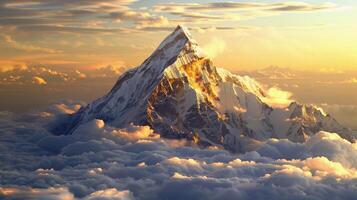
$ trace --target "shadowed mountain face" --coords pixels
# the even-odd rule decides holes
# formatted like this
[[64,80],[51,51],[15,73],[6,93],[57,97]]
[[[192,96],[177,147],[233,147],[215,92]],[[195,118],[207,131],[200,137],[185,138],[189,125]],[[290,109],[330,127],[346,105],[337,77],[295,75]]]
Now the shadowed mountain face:
[[310,136],[322,130],[339,133],[341,137],[351,141],[354,140],[347,129],[343,127],[330,116],[323,113],[321,109],[311,105],[303,105],[293,102],[288,107],[277,107],[270,102],[266,90],[253,79],[232,74],[223,69],[215,67],[211,61],[199,47],[186,28],[178,26],[160,45],[144,63],[138,67],[128,71],[122,75],[108,94],[81,109],[71,117],[69,125],[66,131],[70,135],[79,125],[95,119],[102,119],[108,124],[115,127],[124,127],[131,123],[139,125],[148,125],[164,137],[171,138],[185,138],[190,139],[204,146],[215,145],[221,145],[233,151],[241,151],[246,148],[244,144],[266,140],[270,138],[285,138],[295,142],[303,142]]

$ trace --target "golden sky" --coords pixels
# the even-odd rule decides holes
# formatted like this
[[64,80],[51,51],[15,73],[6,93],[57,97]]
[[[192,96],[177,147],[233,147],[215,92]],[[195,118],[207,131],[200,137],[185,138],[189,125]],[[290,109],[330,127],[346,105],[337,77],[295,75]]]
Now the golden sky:
[[62,70],[71,69],[89,70],[110,65],[116,67],[130,67],[138,65],[150,54],[167,34],[178,24],[183,24],[190,29],[195,38],[212,57],[216,64],[234,71],[260,69],[271,65],[319,71],[324,70],[357,70],[357,26],[355,22],[357,18],[356,2],[347,0],[326,2],[318,0],[288,2],[284,1],[211,1],[207,0],[193,1],[176,0],[169,3],[162,0],[95,0],[91,1],[81,0],[77,1],[47,0],[6,0],[0,2],[0,72],[17,67],[43,65]]

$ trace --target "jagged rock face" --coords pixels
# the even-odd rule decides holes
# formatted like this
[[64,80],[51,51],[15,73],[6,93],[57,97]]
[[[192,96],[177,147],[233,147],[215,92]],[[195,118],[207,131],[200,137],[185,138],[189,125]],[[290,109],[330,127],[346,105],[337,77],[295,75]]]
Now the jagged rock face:
[[296,142],[303,142],[309,136],[322,130],[340,133],[341,136],[349,140],[353,140],[347,129],[343,127],[330,116],[324,114],[319,108],[293,103],[285,108],[275,108],[264,101],[267,92],[256,82],[251,78],[234,75],[223,69],[215,67],[211,61],[198,46],[185,28],[177,27],[160,45],[156,51],[140,66],[125,73],[121,76],[111,91],[106,95],[90,104],[73,115],[71,124],[68,131],[70,133],[80,124],[93,119],[103,119],[107,124],[117,127],[123,127],[131,123],[150,126],[164,137],[173,138],[185,138],[194,140],[203,145],[221,145],[234,151],[241,151],[241,141],[247,138],[260,141],[272,138],[286,138]]
[[223,114],[217,111],[215,103],[219,101],[219,97],[216,90],[220,82],[222,82],[221,78],[209,59],[201,58],[184,65],[179,65],[175,64],[169,67],[165,70],[163,78],[150,96],[147,111],[147,118],[150,125],[156,130],[164,136],[169,137],[187,137],[191,138],[195,136],[204,137],[208,139],[203,142],[208,143],[214,142],[216,144],[222,143],[223,137],[229,133]]

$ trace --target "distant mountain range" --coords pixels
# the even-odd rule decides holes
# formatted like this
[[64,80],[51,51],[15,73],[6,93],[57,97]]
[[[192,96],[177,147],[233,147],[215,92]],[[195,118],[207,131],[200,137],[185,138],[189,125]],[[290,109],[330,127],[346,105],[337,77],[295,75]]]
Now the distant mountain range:
[[[218,145],[233,151],[242,151],[246,142],[264,141],[270,138],[288,139],[295,142],[303,142],[310,136],[320,131],[336,132],[342,137],[350,141],[354,140],[350,130],[342,126],[332,117],[326,114],[318,107],[311,105],[303,105],[293,101],[285,107],[276,106],[269,101],[269,97],[266,90],[253,79],[247,76],[238,76],[214,65],[190,34],[185,27],[178,26],[141,65],[122,74],[119,79],[109,93],[84,107],[70,117],[70,119],[64,130],[69,135],[80,125],[94,119],[102,119],[106,124],[116,127],[124,127],[132,123],[139,125],[148,125],[163,137],[170,138],[185,138],[193,141],[202,146]],[[283,75],[294,76],[289,71]],[[280,73],[273,73],[278,79]]]

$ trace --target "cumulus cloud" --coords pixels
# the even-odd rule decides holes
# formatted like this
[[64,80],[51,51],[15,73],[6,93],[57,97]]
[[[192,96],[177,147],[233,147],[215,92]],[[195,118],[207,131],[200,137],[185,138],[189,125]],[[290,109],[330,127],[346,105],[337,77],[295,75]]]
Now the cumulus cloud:
[[149,139],[147,138],[154,139],[159,139],[160,137],[159,135],[154,133],[153,130],[146,126],[139,126],[131,125],[133,126],[126,128],[128,129],[121,130],[117,130],[113,131],[113,134],[122,138],[132,141],[136,141],[142,139]]
[[90,194],[88,198],[90,200],[102,200],[106,199],[115,200],[134,200],[134,198],[131,192],[127,190],[123,191],[119,191],[114,188],[108,188],[110,189],[100,190]]
[[[249,91],[255,91],[255,94],[259,95],[260,99],[267,104],[273,107],[282,108],[286,108],[291,103],[295,101],[292,99],[293,93],[283,90],[280,88],[276,86],[271,86],[264,84],[264,85],[258,82],[254,79],[249,77],[250,76],[243,76],[242,78],[246,84],[246,87],[249,87]],[[240,109],[239,108],[235,108],[239,113]]]
[[19,62],[21,63],[17,62],[10,62],[12,61],[6,62],[5,60],[5,63],[1,62],[0,72],[3,73],[16,70],[26,70],[28,68],[26,64]]
[[24,85],[30,83],[36,84],[39,85],[45,85],[50,82],[61,82],[59,83],[65,82],[71,80],[71,79],[70,75],[64,72],[62,72],[43,66],[32,66],[32,67],[25,65],[17,66],[15,65],[14,67],[8,70],[1,73],[0,74],[0,82],[4,84],[11,84]]
[[74,69],[67,69],[59,70],[52,67],[40,65],[38,66],[29,66],[25,64],[23,65],[13,65],[7,68],[0,68],[4,70],[0,72],[0,83],[7,85],[25,85],[29,83],[32,83],[40,85],[51,84],[62,84],[66,82],[68,83],[88,79],[114,78],[115,79],[119,77],[119,75],[125,71],[124,67],[109,65],[104,67],[100,67],[93,69],[84,70]]
[[41,77],[37,76],[35,76],[32,78],[32,82],[33,84],[42,85],[46,85],[47,84],[46,80]]
[[233,154],[227,151],[218,149],[202,149],[188,142],[183,142],[161,138],[148,127],[132,125],[126,128],[119,129],[108,126],[101,120],[95,120],[82,125],[71,135],[56,136],[46,130],[46,124],[63,113],[70,113],[79,108],[76,103],[68,104],[62,103],[30,116],[20,116],[9,113],[1,113],[0,118],[1,131],[0,142],[2,164],[0,168],[0,198],[11,199],[154,199],[291,199],[324,199],[328,198],[339,199],[353,199],[357,194],[356,180],[357,170],[357,146],[341,138],[336,133],[321,132],[308,139],[306,143],[294,143],[287,140],[271,139],[256,146],[255,150],[241,154]]
[[290,98],[294,95],[291,92],[285,91],[277,87],[271,87],[266,91],[266,95],[267,96],[263,97],[263,101],[270,105],[274,107],[279,107],[283,108],[289,105],[289,104],[294,101]]
[[86,78],[87,76],[87,75],[78,70],[75,70],[75,72],[78,76],[80,78]]
[[67,101],[65,102],[54,104],[48,108],[48,112],[50,115],[52,111],[53,112],[57,115],[58,114],[72,114],[79,110],[80,109],[82,105],[79,103],[74,102],[70,101]]
[[52,187],[45,189],[38,189],[22,187],[18,188],[14,187],[8,187],[6,188],[0,187],[0,197],[7,199],[7,198],[12,199],[17,199],[42,200],[73,200],[75,199],[72,193],[69,192],[67,188],[52,188]]

